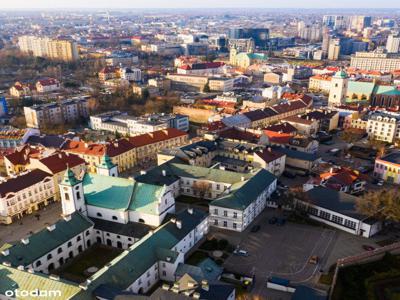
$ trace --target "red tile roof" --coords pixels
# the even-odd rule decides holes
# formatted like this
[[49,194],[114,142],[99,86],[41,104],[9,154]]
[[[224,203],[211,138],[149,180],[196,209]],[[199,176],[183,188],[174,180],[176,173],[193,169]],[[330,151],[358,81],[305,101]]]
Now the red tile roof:
[[40,162],[44,165],[54,174],[58,173],[67,169],[67,167],[68,167],[72,168],[86,163],[85,160],[74,154],[62,152],[57,152],[47,157],[40,159]]
[[278,152],[274,151],[270,148],[268,148],[261,151],[255,153],[267,163],[269,163],[276,160],[285,155],[285,154]]
[[247,141],[251,143],[257,143],[260,137],[259,135],[252,133],[248,131],[245,131],[234,128],[229,128],[225,130],[224,130],[219,133],[219,136],[226,139],[237,140]]
[[270,125],[264,129],[271,131],[274,131],[279,133],[283,133],[294,134],[297,132],[297,129],[289,123],[286,122],[279,124]]
[[29,163],[29,159],[30,157],[35,158],[39,158],[41,155],[42,151],[41,149],[32,147],[28,145],[24,145],[23,147],[18,149],[18,148],[12,153],[5,156],[13,165],[25,165]]
[[167,129],[155,131],[151,133],[148,133],[132,137],[131,136],[128,140],[135,148],[164,141],[182,136],[186,136],[189,135],[185,132],[174,128],[167,128]]
[[134,148],[134,147],[128,140],[124,139],[113,141],[106,144],[86,143],[83,141],[74,141],[70,140],[65,143],[63,149],[69,152],[80,154],[90,155],[97,156],[102,156],[106,154],[110,157],[114,157],[126,152]]

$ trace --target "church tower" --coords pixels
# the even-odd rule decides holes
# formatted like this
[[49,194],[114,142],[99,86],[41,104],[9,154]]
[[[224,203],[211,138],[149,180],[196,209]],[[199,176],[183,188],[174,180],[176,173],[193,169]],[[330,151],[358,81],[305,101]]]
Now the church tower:
[[59,183],[62,205],[62,210],[64,215],[69,215],[77,211],[78,211],[85,215],[87,214],[86,210],[86,206],[84,198],[83,185],[82,181],[77,179],[74,174],[72,170],[68,167],[61,182]]
[[112,162],[110,158],[106,153],[101,159],[100,164],[99,163],[96,167],[97,171],[97,174],[107,176],[118,177],[118,166],[113,163]]
[[331,86],[329,94],[328,105],[331,106],[335,106],[345,104],[346,100],[347,93],[348,87],[348,78],[346,73],[342,70],[341,70],[337,72],[336,72],[331,81]]

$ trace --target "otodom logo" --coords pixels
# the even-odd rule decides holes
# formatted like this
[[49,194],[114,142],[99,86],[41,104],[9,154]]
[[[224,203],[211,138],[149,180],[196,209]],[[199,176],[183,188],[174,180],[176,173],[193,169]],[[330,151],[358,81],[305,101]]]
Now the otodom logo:
[[5,296],[15,298],[28,298],[26,299],[36,298],[40,299],[41,298],[48,298],[55,299],[59,298],[63,295],[62,294],[60,290],[41,290],[37,289],[33,290],[26,290],[17,289],[13,290],[8,290],[5,292]]

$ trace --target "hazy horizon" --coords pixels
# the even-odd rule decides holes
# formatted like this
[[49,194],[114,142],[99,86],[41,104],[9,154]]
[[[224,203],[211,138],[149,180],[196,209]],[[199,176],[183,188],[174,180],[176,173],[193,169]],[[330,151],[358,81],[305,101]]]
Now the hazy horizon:
[[290,8],[321,9],[344,9],[359,8],[363,9],[372,8],[400,8],[400,1],[386,0],[377,1],[369,0],[357,0],[353,1],[343,0],[337,0],[329,3],[320,1],[306,0],[288,0],[274,1],[252,0],[245,2],[242,0],[221,0],[217,1],[213,0],[191,1],[171,0],[167,1],[157,0],[138,1],[126,0],[88,0],[84,1],[80,0],[38,0],[34,1],[18,0],[11,1],[7,0],[0,0],[0,10],[59,9],[133,9],[157,9],[168,8],[172,9],[219,8],[267,8],[286,9]]

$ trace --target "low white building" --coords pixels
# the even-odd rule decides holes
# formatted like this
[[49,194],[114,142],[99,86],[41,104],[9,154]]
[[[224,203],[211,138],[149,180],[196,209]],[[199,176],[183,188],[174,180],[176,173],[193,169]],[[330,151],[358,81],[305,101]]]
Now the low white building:
[[296,201],[296,208],[300,210],[306,211],[310,218],[355,235],[360,235],[368,238],[371,237],[380,231],[382,227],[382,223],[373,218],[364,215],[356,211],[356,205],[357,197],[331,189],[320,186],[317,186],[309,190],[305,191],[304,199],[300,197]]
[[276,190],[277,178],[267,171],[262,169],[248,180],[233,184],[230,188],[226,196],[223,196],[211,202],[209,206],[210,216],[210,225],[217,227],[241,232],[245,230],[248,226],[264,209],[271,194]]

